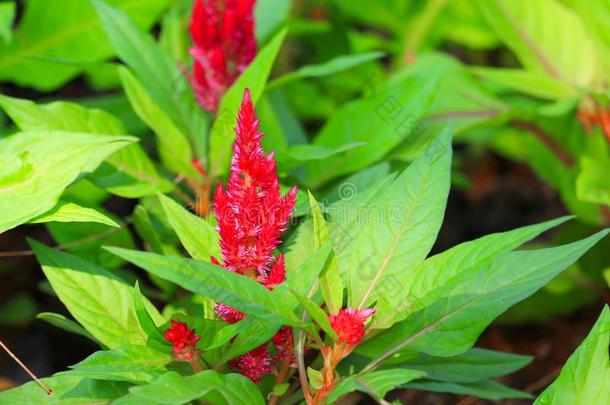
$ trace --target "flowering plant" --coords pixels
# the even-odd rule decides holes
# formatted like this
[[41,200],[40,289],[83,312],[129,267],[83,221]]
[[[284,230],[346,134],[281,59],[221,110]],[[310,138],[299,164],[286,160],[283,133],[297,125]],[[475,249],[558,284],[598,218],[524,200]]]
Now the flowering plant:
[[[564,222],[565,218],[480,238],[426,259],[438,231],[449,186],[451,128],[447,128],[407,169],[367,188],[355,196],[321,207],[310,193],[310,214],[300,218],[287,243],[280,240],[294,214],[296,187],[281,195],[273,153],[265,155],[250,92],[246,90],[238,113],[228,186],[219,183],[214,199],[215,221],[197,218],[168,197],[161,196],[161,203],[181,242],[195,259],[112,247],[107,251],[199,297],[202,311],[167,309],[162,316],[139,291],[113,274],[72,255],[31,242],[44,271],[56,292],[90,336],[107,348],[74,365],[72,370],[42,381],[59,398],[68,398],[80,383],[96,381],[96,391],[80,394],[84,399],[103,398],[117,404],[144,401],[155,403],[185,403],[195,398],[212,403],[289,403],[305,400],[309,404],[332,403],[351,391],[362,390],[381,402],[388,391],[397,387],[428,387],[466,380],[495,386],[494,390],[518,397],[528,395],[488,380],[527,364],[529,358],[472,348],[482,330],[500,313],[537,290],[607,234],[607,230],[568,245],[548,249],[511,251],[531,238]],[[505,367],[492,370],[470,368],[459,375],[441,371],[449,364],[475,358],[480,362],[501,361]],[[94,301],[83,296],[98,288],[106,302],[116,302],[104,315],[89,316]],[[27,386],[0,395],[6,401],[21,395],[42,396]],[[76,295],[69,285],[75,282],[85,287]]]

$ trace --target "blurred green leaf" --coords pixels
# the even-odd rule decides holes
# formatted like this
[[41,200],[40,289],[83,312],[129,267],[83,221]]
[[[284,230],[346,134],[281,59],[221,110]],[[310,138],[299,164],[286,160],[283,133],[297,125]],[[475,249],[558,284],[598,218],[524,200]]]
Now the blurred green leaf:
[[[41,91],[48,91],[56,89],[80,73],[84,69],[114,55],[110,45],[103,34],[101,26],[90,0],[28,0],[22,17],[10,44],[0,44],[0,80],[13,82],[22,86],[32,87]],[[124,10],[136,20],[137,25],[147,29],[152,26],[170,0],[109,0],[108,2]]]
[[486,380],[470,383],[463,383],[441,382],[427,380],[423,380],[407,384],[403,388],[445,393],[451,393],[459,395],[469,395],[491,400],[499,400],[509,398],[521,398],[528,399],[532,397],[529,393],[513,389],[493,380]]
[[[21,130],[60,130],[112,135],[124,135],[126,132],[121,122],[107,112],[96,109],[87,109],[77,104],[65,102],[55,102],[44,105],[37,105],[32,101],[0,96],[0,105]],[[132,144],[109,156],[106,163],[102,164],[92,177],[93,182],[113,193],[128,198],[134,198],[153,194],[158,191],[166,192],[174,188],[172,183],[159,176],[153,163],[139,144]]]
[[16,4],[13,1],[0,3],[0,40],[6,43],[10,43],[12,39],[12,28],[14,20],[16,13]]
[[69,332],[80,335],[89,339],[99,344],[99,342],[88,332],[80,325],[76,322],[60,314],[49,312],[43,312],[36,315],[36,318],[40,319],[52,325]]

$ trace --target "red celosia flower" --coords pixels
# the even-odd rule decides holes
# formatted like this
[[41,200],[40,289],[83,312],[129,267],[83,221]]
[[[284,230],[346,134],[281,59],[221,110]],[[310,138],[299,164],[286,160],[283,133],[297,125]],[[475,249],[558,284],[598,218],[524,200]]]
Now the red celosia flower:
[[216,112],[220,98],[226,90],[249,64],[255,56],[257,47],[254,32],[254,17],[253,12],[255,0],[195,0],[190,26],[190,31],[193,45],[190,51],[194,59],[193,74],[191,79],[194,91],[201,106],[211,112]]
[[328,316],[331,326],[336,333],[339,341],[352,345],[358,344],[364,336],[364,322],[375,313],[375,309],[364,309],[360,310],[352,308],[348,308],[346,309],[340,309],[336,315],[330,315]]
[[[281,242],[280,236],[287,226],[295,205],[297,188],[293,188],[282,198],[276,171],[276,164],[273,154],[265,155],[260,143],[263,133],[259,132],[259,125],[248,90],[246,90],[238,116],[229,181],[226,190],[219,184],[214,197],[214,210],[218,224],[222,264],[214,257],[211,262],[229,270],[255,279],[270,289],[282,283],[286,277],[284,256],[280,254],[276,259],[273,253]],[[231,361],[231,366],[255,382],[259,381],[261,375],[268,374],[272,371],[270,355],[265,344]],[[234,323],[243,319],[244,313],[218,302],[215,309],[220,318],[230,323]],[[292,333],[288,327],[290,338],[285,329],[280,330],[281,342],[277,344],[279,355],[286,357],[293,346]]]
[[255,383],[259,383],[261,375],[270,374],[273,370],[271,363],[271,357],[265,344],[253,350],[238,357],[230,362],[231,367],[238,370],[243,375],[251,379]]
[[225,268],[238,273],[275,282],[283,278],[284,271],[283,258],[274,259],[273,251],[281,243],[280,235],[286,229],[294,207],[297,189],[293,187],[284,197],[281,196],[280,187],[276,173],[276,164],[273,153],[266,156],[261,146],[261,138],[264,134],[259,131],[259,126],[248,90],[246,90],[238,116],[230,177],[226,191],[219,182],[214,199],[216,216],[220,237],[221,257]]
[[176,357],[177,359],[184,360],[190,360],[199,355],[199,350],[196,345],[200,338],[196,334],[195,329],[189,329],[186,323],[171,320],[171,327],[165,331],[165,338],[174,346],[172,352]]
[[287,326],[283,326],[273,337],[272,340],[278,352],[277,355],[277,359],[281,361],[289,358],[290,364],[296,364],[296,359],[294,349],[294,338],[293,333],[291,328]]

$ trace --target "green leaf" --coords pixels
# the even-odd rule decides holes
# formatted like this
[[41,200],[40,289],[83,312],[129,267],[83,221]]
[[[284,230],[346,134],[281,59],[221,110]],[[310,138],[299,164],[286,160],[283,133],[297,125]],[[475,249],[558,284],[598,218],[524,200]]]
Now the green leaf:
[[[133,309],[133,288],[112,273],[104,269],[93,265],[75,256],[52,249],[30,239],[31,245],[43,270],[53,289],[75,319],[104,346],[112,348],[130,344],[145,344],[146,340],[139,328],[134,327],[135,315]],[[161,318],[157,312],[156,317]]]
[[450,357],[436,357],[421,353],[414,358],[401,361],[392,357],[388,362],[388,367],[395,367],[400,366],[406,368],[425,372],[427,378],[432,380],[461,383],[470,383],[484,380],[489,378],[498,377],[509,374],[522,368],[531,362],[533,358],[529,356],[518,355],[479,348],[473,348],[463,353]]
[[267,85],[267,91],[291,82],[307,78],[318,77],[322,77],[338,73],[351,68],[370,61],[376,60],[384,56],[384,52],[370,52],[368,53],[349,55],[342,55],[334,58],[324,63],[317,65],[307,65],[302,67],[297,70],[284,75],[274,80]]
[[576,97],[577,93],[574,88],[568,84],[543,73],[529,71],[521,69],[476,67],[472,69],[474,73],[481,77],[483,80],[499,84],[531,96],[545,99],[556,100]]
[[[56,89],[77,75],[85,69],[113,55],[112,48],[105,38],[98,18],[90,1],[84,0],[28,0],[11,44],[0,44],[0,81],[11,81],[22,86],[31,87],[43,91]],[[146,29],[152,26],[170,0],[108,0],[113,4],[133,16],[138,26]]]
[[289,308],[285,306],[280,297],[275,298],[264,286],[248,277],[231,272],[209,263],[171,256],[163,256],[151,253],[108,247],[108,251],[161,278],[171,281],[188,290],[224,303],[241,311],[272,322],[284,322],[290,325],[298,325],[299,321]]
[[392,389],[416,379],[423,377],[425,373],[416,370],[400,369],[391,369],[372,372],[367,374],[348,377],[339,382],[337,386],[328,398],[328,403],[333,403],[349,392],[358,391],[362,391],[376,398],[382,398]]
[[6,391],[0,392],[0,404],[34,404],[38,405],[53,404],[78,404],[107,403],[126,394],[130,384],[122,382],[99,381],[95,380],[87,379],[67,373],[61,373],[40,380],[53,391],[51,396],[47,395],[43,389],[33,381],[12,389]]
[[[127,66],[141,84],[148,97],[172,122],[183,136],[192,134],[191,139],[201,138],[205,136],[207,124],[206,119],[200,107],[194,100],[190,85],[186,77],[172,58],[150,35],[140,30],[137,24],[121,9],[110,6],[101,0],[92,0],[96,10],[100,17],[104,29],[116,53]],[[156,131],[156,127],[143,118],[144,121]],[[193,144],[206,144],[204,141]]]
[[373,367],[401,350],[407,349],[439,356],[449,356],[462,353],[472,346],[477,338],[489,323],[512,305],[528,297],[577,260],[608,233],[607,229],[587,238],[562,246],[545,249],[512,252],[498,256],[492,262],[476,266],[452,280],[442,283],[435,283],[436,289],[415,301],[409,301],[406,307],[397,309],[409,313],[404,321],[397,323],[389,330],[377,335],[356,349],[370,356],[378,356],[367,368]]
[[194,259],[209,262],[211,257],[220,257],[219,239],[218,234],[212,225],[204,219],[190,212],[169,197],[161,195],[159,197],[168,220],[185,248]]
[[[87,109],[77,104],[65,102],[55,102],[44,105],[38,105],[31,101],[3,96],[0,96],[0,105],[20,129],[24,131],[33,130],[56,130],[113,135],[125,135],[126,131],[119,120],[105,111],[96,109]],[[96,185],[122,197],[135,198],[153,194],[157,192],[169,192],[173,187],[172,183],[159,176],[153,163],[139,144],[132,144],[109,156],[106,163],[93,175],[93,181]]]
[[12,2],[6,2],[0,3],[0,40],[6,43],[10,43],[12,38],[12,27],[16,13],[16,3]]
[[83,336],[94,341],[99,344],[99,342],[88,332],[80,325],[74,321],[60,314],[48,312],[42,312],[37,315],[36,318],[43,320],[48,323],[66,331]]
[[289,16],[292,2],[289,0],[258,0],[255,4],[255,33],[258,45],[266,43],[268,38],[280,27]]
[[87,208],[71,202],[60,200],[55,207],[49,211],[29,221],[29,223],[62,222],[92,222],[99,223],[114,227],[121,228],[120,224],[111,218],[92,208]]
[[469,395],[491,400],[499,400],[507,398],[522,398],[526,399],[531,398],[531,394],[507,387],[502,384],[492,380],[486,380],[470,383],[457,383],[423,380],[404,385],[404,388],[444,393],[451,393],[459,395]]
[[307,184],[320,185],[335,177],[356,172],[383,158],[387,153],[402,143],[415,144],[421,142],[421,118],[434,97],[435,90],[446,69],[443,65],[435,65],[426,69],[410,70],[402,72],[379,88],[375,88],[373,94],[346,104],[333,114],[314,139],[313,145],[334,149],[340,146],[363,141],[366,145],[345,152],[341,155],[308,164]]
[[[336,258],[334,252],[331,250],[331,257],[327,265],[320,276],[319,283],[323,298],[331,314],[335,314],[343,305],[343,292],[344,288]],[[317,202],[312,194],[308,191],[310,204],[312,212],[314,236],[314,248],[319,249],[329,238],[329,231],[328,227]]]
[[271,68],[286,34],[286,29],[281,29],[257,55],[251,63],[223,96],[218,109],[218,113],[210,134],[210,148],[211,176],[216,177],[227,173],[231,153],[231,146],[234,140],[233,131],[245,89],[249,88],[253,103],[256,103],[263,93]]
[[54,131],[34,131],[19,133],[0,140],[0,160],[2,168],[0,170],[0,210],[3,214],[0,220],[0,233],[19,225],[53,208],[65,188],[69,185],[85,170],[91,170],[107,156],[135,141],[133,137],[110,136]]
[[[427,295],[432,294],[438,287],[452,282],[464,274],[477,268],[489,266],[495,258],[516,248],[544,232],[565,222],[572,217],[567,216],[539,224],[524,227],[509,231],[487,235],[478,239],[462,243],[446,251],[429,258],[403,277],[402,281],[390,287],[386,296],[389,302],[396,304],[403,303],[408,309],[416,303],[424,300]],[[400,313],[395,316],[392,314],[380,319],[375,319],[373,324],[377,327],[388,327],[396,320],[403,319],[411,313],[407,310],[399,311],[394,311]]]
[[591,151],[582,156],[580,160],[580,172],[576,180],[576,194],[578,199],[584,201],[592,203],[610,206],[610,179],[608,175],[610,168],[610,149],[607,144],[606,139],[600,134],[594,134],[599,136],[589,140],[590,143],[588,149]]
[[372,200],[367,210],[348,231],[353,241],[346,251],[346,257],[338,256],[340,267],[348,270],[348,282],[349,301],[351,307],[364,307],[375,301],[381,296],[385,296],[388,289],[401,281],[409,271],[424,260],[432,247],[441,225],[450,185],[451,149],[452,128],[447,127],[437,140],[390,185]]
[[153,130],[157,137],[159,154],[164,166],[176,174],[183,174],[195,179],[201,177],[191,163],[193,156],[190,144],[185,136],[175,125],[165,112],[150,96],[142,84],[127,68],[121,67],[119,73],[123,87],[134,110],[139,117]]
[[140,346],[136,345],[119,347],[108,351],[99,351],[91,355],[84,360],[70,367],[75,371],[70,373],[88,378],[104,380],[133,382],[138,384],[141,383],[150,382],[160,375],[162,372],[166,371],[165,367],[171,360],[169,353],[163,353],[145,346]]
[[293,291],[292,291],[295,296],[299,301],[306,311],[312,318],[322,329],[322,330],[334,340],[337,340],[337,336],[335,332],[332,328],[329,321],[327,314],[312,300]]
[[[45,224],[48,231],[58,245],[65,246],[65,250],[70,253],[74,254],[90,262],[111,270],[118,269],[124,262],[100,248],[103,245],[119,246],[126,248],[133,248],[135,243],[128,227],[116,228],[108,228],[108,226],[92,222],[71,223],[65,222],[50,222]],[[112,214],[100,207],[95,208],[102,213],[112,218],[116,218]]]
[[198,399],[204,402],[214,404],[249,405],[263,405],[264,401],[257,387],[246,377],[236,374],[228,374],[224,375],[212,370],[206,370],[191,376],[184,377],[175,372],[168,372],[150,384],[131,388],[128,396],[112,403],[116,405],[139,403],[177,405],[190,403]]
[[134,290],[134,310],[139,323],[143,330],[149,338],[159,343],[166,343],[164,336],[159,332],[158,327],[149,312],[146,306],[146,299],[140,291],[139,283],[136,282]]
[[324,385],[324,378],[321,372],[310,367],[307,368],[307,373],[308,379],[312,387],[317,390],[323,387]]
[[[292,268],[287,267],[287,278],[286,282],[274,290],[273,295],[276,290],[281,291],[284,285],[288,288],[303,296],[307,296],[315,285],[321,272],[328,266],[332,248],[332,242],[327,240],[320,248],[313,251],[309,249],[307,258],[297,266]],[[291,294],[288,295],[292,298]]]
[[570,357],[556,380],[537,398],[535,404],[539,405],[548,404],[603,404],[610,403],[610,387],[607,383],[610,379],[610,360],[608,349],[610,342],[610,310],[606,304],[598,320],[587,337]]
[[598,63],[593,43],[578,15],[557,0],[540,0],[533,2],[526,0],[477,0],[478,7],[497,34],[516,55],[524,67],[532,72],[545,74],[553,78],[579,87],[591,85]]

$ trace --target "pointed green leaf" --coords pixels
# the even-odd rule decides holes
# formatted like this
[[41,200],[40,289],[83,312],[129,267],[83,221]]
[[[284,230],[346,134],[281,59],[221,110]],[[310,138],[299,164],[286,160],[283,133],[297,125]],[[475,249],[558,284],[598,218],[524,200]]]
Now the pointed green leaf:
[[388,187],[373,199],[367,211],[363,212],[349,231],[354,238],[351,250],[346,252],[347,257],[338,256],[341,267],[348,269],[348,286],[350,307],[367,307],[380,296],[385,296],[389,286],[393,286],[411,270],[425,259],[434,243],[442,222],[450,185],[451,149],[451,141],[452,129],[448,126],[435,141]]
[[608,350],[610,343],[610,310],[606,304],[596,323],[589,334],[568,360],[557,379],[537,398],[535,405],[554,404],[605,404],[610,403],[610,362]]
[[131,388],[128,396],[112,403],[116,405],[139,403],[169,405],[188,404],[198,399],[207,403],[219,403],[235,405],[264,405],[262,396],[257,387],[246,377],[236,374],[228,374],[224,375],[212,370],[206,370],[194,375],[185,377],[175,372],[168,372],[150,384]]
[[[131,344],[146,344],[145,338],[139,328],[134,328],[131,322],[136,319],[133,309],[133,288],[109,271],[91,264],[75,256],[49,248],[31,239],[30,243],[42,268],[54,291],[76,320],[101,343],[110,348]],[[157,312],[156,317],[161,318]]]
[[88,332],[80,325],[74,321],[60,314],[48,312],[44,312],[37,314],[35,318],[43,320],[48,323],[66,331],[80,335],[89,339],[99,344],[99,342]]
[[425,376],[425,373],[417,370],[399,369],[391,369],[372,372],[367,374],[347,377],[340,382],[328,398],[328,403],[333,403],[347,393],[355,391],[361,391],[367,393],[375,398],[382,398],[391,390],[411,381]]
[[132,107],[140,119],[146,123],[153,131],[157,137],[159,154],[164,166],[176,174],[181,174],[186,175],[191,178],[198,179],[200,176],[191,163],[193,156],[191,147],[185,135],[181,132],[167,115],[165,111],[152,99],[140,81],[133,75],[129,69],[121,66],[119,73],[124,90],[126,93]]
[[212,225],[204,219],[190,212],[169,197],[161,195],[159,197],[168,220],[185,248],[194,259],[209,262],[211,257],[220,257],[219,240],[218,234]]
[[55,207],[49,211],[29,221],[29,223],[62,222],[92,222],[104,224],[113,227],[121,228],[120,224],[111,218],[92,208],[87,208],[71,202],[60,200]]
[[[343,292],[344,288],[335,255],[331,250],[331,257],[327,265],[324,269],[320,276],[320,289],[325,302],[331,314],[336,314],[343,304]],[[314,235],[314,247],[318,250],[329,238],[329,231],[328,227],[317,202],[311,193],[309,193],[309,199],[312,212]]]
[[437,284],[437,288],[415,303],[410,302],[399,311],[408,311],[408,316],[388,330],[375,336],[356,349],[370,356],[378,356],[367,368],[372,368],[399,351],[407,349],[439,356],[449,356],[461,353],[472,346],[480,334],[490,322],[512,305],[528,297],[577,260],[608,233],[607,229],[585,239],[562,246],[545,249],[512,252],[499,256],[491,263],[474,267],[469,271],[452,281],[444,284]]

